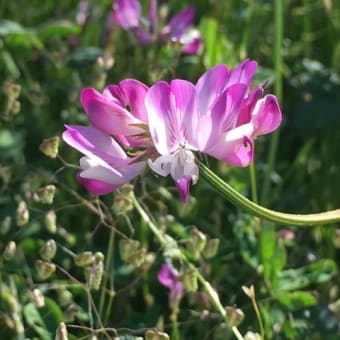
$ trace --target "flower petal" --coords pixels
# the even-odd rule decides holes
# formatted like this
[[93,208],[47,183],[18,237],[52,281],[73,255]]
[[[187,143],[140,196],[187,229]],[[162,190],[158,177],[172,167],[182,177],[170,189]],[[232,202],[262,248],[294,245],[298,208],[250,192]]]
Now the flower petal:
[[187,31],[181,38],[181,44],[183,44],[182,51],[183,53],[192,54],[196,54],[200,52],[202,48],[202,39],[200,34],[198,30],[194,29]]
[[201,117],[208,114],[211,106],[215,101],[217,97],[221,94],[223,90],[225,85],[225,81],[228,74],[228,70],[225,64],[220,64],[210,69],[201,76],[197,82],[196,87],[199,103],[199,109]]
[[280,124],[282,120],[282,116],[280,108],[276,96],[268,94],[262,100],[258,101],[253,111],[251,121],[254,126],[254,137],[267,134],[277,129]]
[[116,23],[125,29],[133,28],[134,27],[138,27],[139,21],[140,16],[141,18],[141,6],[138,0],[116,0],[114,4],[113,11],[113,17]]
[[171,39],[176,40],[180,39],[181,37],[186,31],[193,23],[195,14],[195,10],[194,6],[191,6],[179,12],[170,20],[168,25],[169,26],[164,29],[169,30],[169,31],[171,38]]
[[180,197],[180,200],[184,203],[186,203],[188,200],[189,196],[190,184],[191,178],[187,176],[185,176],[181,179],[176,181],[176,188],[178,189]]
[[171,115],[170,94],[170,88],[169,84],[164,81],[159,81],[154,84],[149,90],[147,94],[145,99],[145,103],[148,115],[149,128],[151,137],[156,148],[158,152],[162,155],[167,155],[173,147],[173,143],[171,140],[171,128],[168,124],[168,116]]
[[121,147],[108,135],[98,129],[93,127],[89,127],[74,125],[65,125],[67,130],[63,133],[63,140],[68,144],[82,153],[90,157],[95,156],[105,159],[110,158],[126,159],[127,157],[125,153]]
[[230,86],[236,83],[243,83],[249,86],[252,80],[257,68],[257,62],[253,60],[245,60],[236,67],[230,70],[225,86],[225,89]]
[[233,165],[240,167],[244,167],[249,165],[253,161],[254,151],[254,144],[252,140],[249,136],[251,136],[253,132],[253,126],[250,124],[245,124],[229,131],[222,135],[219,139],[215,145],[210,145],[205,151],[205,152],[218,159]]
[[201,116],[198,127],[199,132],[198,137],[199,145],[201,150],[208,148],[217,143],[221,135],[234,128],[236,125],[242,101],[248,87],[244,84],[234,84],[225,90],[222,94],[218,96],[209,113],[209,114]]
[[82,178],[79,172],[76,177],[79,183],[83,185],[86,189],[88,191],[92,194],[95,195],[105,195],[117,189],[116,185],[96,180],[86,178]]
[[139,124],[143,123],[141,120],[133,116],[126,108],[123,102],[119,101],[119,98],[110,98],[108,94],[109,89],[106,90],[104,96],[92,88],[87,88],[82,91],[81,96],[81,101],[83,106],[89,117],[90,122],[96,127],[109,134],[116,135],[114,134],[133,135],[145,132],[142,128],[136,126],[135,124]]
[[238,117],[237,126],[249,123],[251,120],[252,112],[257,102],[262,95],[263,93],[263,87],[260,87],[250,92],[247,97],[243,100]]

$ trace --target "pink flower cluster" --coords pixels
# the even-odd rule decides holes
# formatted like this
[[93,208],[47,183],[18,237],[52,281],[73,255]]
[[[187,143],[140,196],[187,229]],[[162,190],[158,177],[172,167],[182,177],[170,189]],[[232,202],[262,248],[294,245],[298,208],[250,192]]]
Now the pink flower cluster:
[[[150,87],[134,79],[123,80],[119,84],[106,87],[102,94],[91,88],[82,90],[81,102],[88,115],[91,127],[67,125],[63,137],[66,142],[85,155],[80,160],[80,171],[76,178],[92,193],[98,195],[109,193],[140,174],[147,166],[160,176],[172,176],[183,202],[188,200],[190,182],[196,183],[199,176],[199,169],[195,159],[195,153],[199,152],[204,153],[229,164],[240,167],[248,166],[252,162],[254,154],[254,139],[258,136],[267,134],[277,129],[281,122],[281,112],[276,96],[269,94],[263,96],[263,87],[249,90],[257,65],[256,61],[246,60],[232,70],[223,64],[213,67],[202,75],[196,84],[180,79],[175,79],[170,82],[158,81]],[[123,149],[135,151],[135,157],[129,157]]]
[[181,11],[171,18],[168,24],[159,30],[159,18],[157,6],[157,0],[151,0],[147,17],[142,17],[142,9],[138,0],[116,0],[114,4],[113,18],[116,23],[124,29],[132,31],[136,36],[140,44],[145,45],[154,42],[165,43],[172,42],[180,44],[182,47],[182,52],[190,54],[195,54],[200,51],[202,44],[202,40],[198,31],[192,28],[192,25],[194,20],[195,10],[193,6],[191,6]]

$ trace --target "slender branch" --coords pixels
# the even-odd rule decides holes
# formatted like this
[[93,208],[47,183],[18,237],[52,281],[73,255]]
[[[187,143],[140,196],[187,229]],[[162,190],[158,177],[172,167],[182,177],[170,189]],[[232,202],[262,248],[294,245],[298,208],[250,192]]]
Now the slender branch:
[[296,214],[284,213],[268,209],[253,202],[242,195],[225,182],[202,163],[199,163],[201,176],[222,196],[237,206],[254,215],[279,224],[303,226],[308,226],[333,223],[340,221],[340,209],[338,209],[326,212],[313,214]]

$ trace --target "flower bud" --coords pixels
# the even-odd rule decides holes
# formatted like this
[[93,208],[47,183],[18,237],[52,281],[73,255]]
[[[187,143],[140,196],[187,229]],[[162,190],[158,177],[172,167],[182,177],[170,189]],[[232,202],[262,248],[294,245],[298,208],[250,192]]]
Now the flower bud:
[[56,233],[57,226],[56,223],[56,219],[57,217],[55,211],[51,210],[46,213],[44,221],[45,223],[46,229],[51,233]]
[[40,253],[41,257],[45,260],[49,260],[53,259],[56,254],[57,248],[57,246],[55,240],[51,239],[50,239],[43,245],[40,251]]
[[205,246],[203,254],[206,259],[208,259],[212,258],[216,255],[220,244],[220,240],[216,238],[215,239],[211,239],[207,240],[207,242]]
[[64,322],[63,322],[61,323],[60,323],[57,329],[56,333],[55,340],[68,340],[68,334],[66,326]]
[[242,310],[235,307],[227,306],[225,309],[227,313],[228,319],[228,325],[230,328],[236,326],[237,326],[241,323],[244,318],[244,314]]
[[37,271],[41,279],[46,279],[52,275],[55,272],[56,268],[55,264],[45,261],[41,260],[37,260],[35,263]]
[[32,297],[33,302],[37,308],[41,308],[45,306],[45,302],[44,297],[39,289],[34,289],[31,294],[31,299]]
[[262,338],[260,334],[249,331],[248,331],[244,337],[244,340],[261,340]]
[[157,330],[153,330],[149,329],[151,330],[147,330],[145,334],[145,340],[168,340],[170,339],[169,335],[163,332]]
[[181,280],[185,287],[188,292],[196,292],[198,288],[197,274],[195,270],[190,268],[186,270],[181,278],[183,280]]
[[119,241],[119,249],[122,260],[129,263],[129,259],[134,256],[136,252],[140,249],[141,246],[139,241],[135,240],[127,239],[123,239]]
[[51,158],[56,158],[59,152],[59,144],[60,138],[57,136],[46,139],[45,138],[41,144],[40,143],[39,150],[47,156]]
[[15,255],[16,251],[16,243],[14,241],[10,241],[5,248],[3,254],[3,258],[8,261],[12,259]]
[[93,253],[89,251],[86,251],[79,254],[76,254],[74,258],[74,263],[75,261],[76,266],[83,267],[85,267],[91,265],[93,261]]
[[28,209],[25,201],[20,201],[17,208],[16,213],[17,226],[22,226],[28,223],[29,221],[29,211]]
[[39,189],[38,189],[34,196],[34,199],[39,202],[46,204],[52,204],[53,202],[54,197],[56,189],[57,188],[53,185],[48,185]]

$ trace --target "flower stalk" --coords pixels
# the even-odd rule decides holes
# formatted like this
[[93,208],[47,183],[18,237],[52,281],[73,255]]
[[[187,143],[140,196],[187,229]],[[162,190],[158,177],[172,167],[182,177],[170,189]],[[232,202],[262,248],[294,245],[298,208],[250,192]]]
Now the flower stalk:
[[203,178],[223,197],[232,203],[248,212],[249,213],[261,218],[280,224],[288,225],[305,226],[319,225],[340,222],[340,209],[314,214],[298,214],[284,213],[268,209],[251,201],[242,195],[225,182],[206,166],[202,163],[199,163],[200,173]]

